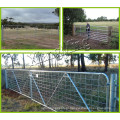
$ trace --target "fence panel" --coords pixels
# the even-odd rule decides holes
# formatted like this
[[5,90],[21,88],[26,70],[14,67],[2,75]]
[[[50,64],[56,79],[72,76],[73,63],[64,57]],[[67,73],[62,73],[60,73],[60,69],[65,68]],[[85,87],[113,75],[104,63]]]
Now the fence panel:
[[91,27],[90,31],[86,31],[86,26],[82,25],[74,25],[74,31],[75,29],[74,33],[76,33],[73,35],[78,35],[85,38],[85,39],[89,39],[87,38],[94,40],[106,42],[108,42],[111,36],[111,29],[113,28],[102,26],[91,26]]
[[28,97],[37,102],[55,111],[104,111],[108,111],[109,109],[109,80],[107,76],[105,74],[101,73],[78,72],[74,72],[54,71],[48,71],[32,70],[8,69],[6,73],[7,73],[7,76],[8,88]]

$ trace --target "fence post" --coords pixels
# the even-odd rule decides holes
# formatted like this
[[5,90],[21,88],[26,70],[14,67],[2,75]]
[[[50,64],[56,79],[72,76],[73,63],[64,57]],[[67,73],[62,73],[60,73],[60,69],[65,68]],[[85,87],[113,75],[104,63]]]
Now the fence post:
[[59,35],[59,25],[58,27],[58,37]]
[[72,34],[74,37],[75,33],[75,27],[73,23],[72,30]]
[[3,42],[4,38],[3,36],[4,34],[4,26],[2,24],[2,38],[1,38]]
[[112,26],[108,26],[108,42],[110,42],[110,39],[112,35]]
[[5,68],[5,88],[8,89],[8,85],[7,76],[7,70]]
[[30,72],[29,71],[30,81],[30,94],[32,100],[32,77]]
[[80,26],[80,36],[81,34],[81,24]]
[[116,95],[115,91],[116,93],[115,88],[115,84],[117,80],[117,74],[111,74],[110,79],[110,112],[114,112],[116,108],[116,96],[114,95]]

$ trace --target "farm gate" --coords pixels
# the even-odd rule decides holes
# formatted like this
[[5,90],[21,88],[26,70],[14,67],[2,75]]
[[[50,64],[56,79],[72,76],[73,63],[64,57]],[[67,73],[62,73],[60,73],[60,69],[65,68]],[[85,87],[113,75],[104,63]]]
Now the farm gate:
[[109,42],[110,39],[112,35],[112,28],[110,25],[109,27],[103,26],[91,26],[90,31],[88,31],[86,30],[86,26],[84,25],[73,25],[73,35],[78,35],[87,39],[90,39],[98,41]]
[[19,25],[2,25],[2,41],[8,40],[6,41],[13,40],[34,40],[47,39],[51,40],[58,39],[59,41],[59,27],[57,26],[47,25],[39,26],[35,26]]
[[47,71],[33,70],[13,69],[6,69],[5,72],[4,76],[3,76],[6,82],[6,88],[10,89],[21,94],[46,107],[54,111],[90,111],[88,112],[97,111],[116,111],[116,102],[118,99],[116,94],[118,85],[117,84],[117,77],[116,73],[111,75],[111,79],[110,81],[107,75],[103,73],[85,72],[76,72],[56,71]]

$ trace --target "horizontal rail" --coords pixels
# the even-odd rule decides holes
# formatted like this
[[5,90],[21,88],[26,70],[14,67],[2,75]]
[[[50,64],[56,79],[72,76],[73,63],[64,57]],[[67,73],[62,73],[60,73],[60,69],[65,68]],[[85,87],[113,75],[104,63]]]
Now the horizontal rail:
[[58,73],[68,73],[81,74],[88,74],[86,75],[91,74],[96,75],[100,75],[100,74],[105,76],[107,81],[107,83],[109,83],[109,79],[107,75],[104,73],[97,72],[99,73],[95,72],[79,72],[65,71],[53,71],[39,70],[29,70],[23,69],[25,70],[21,69],[6,69],[9,70],[15,70],[13,71],[17,70],[21,71],[25,71],[38,72],[42,72],[53,73],[51,72]]

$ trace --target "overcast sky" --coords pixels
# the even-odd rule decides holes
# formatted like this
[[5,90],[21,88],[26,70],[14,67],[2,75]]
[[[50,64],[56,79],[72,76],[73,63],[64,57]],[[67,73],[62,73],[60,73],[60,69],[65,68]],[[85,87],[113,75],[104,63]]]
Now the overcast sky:
[[58,23],[59,21],[59,17],[52,13],[55,9],[56,8],[2,8],[2,19],[3,19],[7,17],[9,17],[10,19],[10,17],[14,18],[14,22],[20,22],[35,23]]
[[104,16],[108,18],[109,19],[114,19],[118,18],[119,14],[119,9],[117,8],[84,8],[87,18],[95,19],[101,16]]

